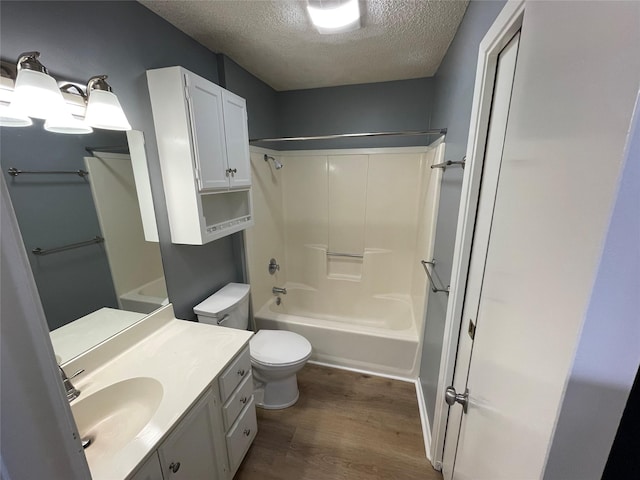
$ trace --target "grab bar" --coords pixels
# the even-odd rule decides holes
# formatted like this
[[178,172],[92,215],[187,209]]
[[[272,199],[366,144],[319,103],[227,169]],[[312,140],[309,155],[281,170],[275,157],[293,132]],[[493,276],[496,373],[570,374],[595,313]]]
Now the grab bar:
[[428,269],[427,265],[430,265],[434,267],[434,275],[438,276],[435,270],[436,262],[434,258],[432,261],[421,260],[421,263],[428,277],[431,284],[432,288],[431,288],[434,293],[445,292],[448,296],[450,287],[448,286],[445,288],[438,288],[431,275]]
[[89,245],[102,243],[104,242],[104,238],[100,236],[95,236],[93,239],[57,247],[46,249],[39,248],[39,247],[32,249],[32,254],[42,256],[54,253],[56,253]]
[[326,251],[326,256],[342,257],[357,258],[362,258],[365,256],[362,254],[356,254],[348,253],[334,252]]

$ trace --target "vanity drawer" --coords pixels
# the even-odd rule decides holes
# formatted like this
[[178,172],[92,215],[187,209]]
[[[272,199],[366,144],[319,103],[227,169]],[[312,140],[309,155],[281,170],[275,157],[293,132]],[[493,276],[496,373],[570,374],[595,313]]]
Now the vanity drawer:
[[222,373],[219,379],[219,384],[222,403],[226,402],[229,397],[242,380],[251,373],[251,366],[249,349],[248,345],[231,363],[229,367]]
[[236,422],[226,436],[226,441],[230,468],[232,474],[234,474],[257,433],[257,422],[254,397],[252,397]]
[[229,398],[223,407],[223,415],[225,431],[226,431],[231,427],[242,410],[248,403],[251,400],[253,391],[253,378],[251,372],[242,382],[240,386],[236,390]]

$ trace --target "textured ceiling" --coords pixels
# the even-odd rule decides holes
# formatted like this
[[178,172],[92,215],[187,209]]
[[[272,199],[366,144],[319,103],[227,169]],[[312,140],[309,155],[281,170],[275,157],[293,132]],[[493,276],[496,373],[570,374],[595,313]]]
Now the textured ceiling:
[[278,91],[386,81],[432,76],[436,71],[463,17],[468,1],[400,0],[361,0],[362,28],[353,32],[331,35],[320,35],[311,24],[306,11],[306,2],[293,0],[263,1],[242,0],[174,1],[141,0],[141,3],[211,50],[226,55]]

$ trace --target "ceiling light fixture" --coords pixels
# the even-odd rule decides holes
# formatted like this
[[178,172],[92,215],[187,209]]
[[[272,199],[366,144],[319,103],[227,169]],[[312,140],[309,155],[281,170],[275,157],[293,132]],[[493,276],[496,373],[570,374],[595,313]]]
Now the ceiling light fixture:
[[331,34],[348,32],[360,28],[360,13],[358,0],[308,0],[307,9],[312,22],[320,34]]

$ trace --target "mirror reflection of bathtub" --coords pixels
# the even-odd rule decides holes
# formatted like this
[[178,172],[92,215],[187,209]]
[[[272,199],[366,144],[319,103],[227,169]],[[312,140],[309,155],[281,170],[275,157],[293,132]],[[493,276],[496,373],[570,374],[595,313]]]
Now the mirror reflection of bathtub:
[[150,313],[161,307],[168,304],[168,300],[164,276],[157,279],[143,285],[119,296],[119,299],[122,309],[129,311],[144,313]]

